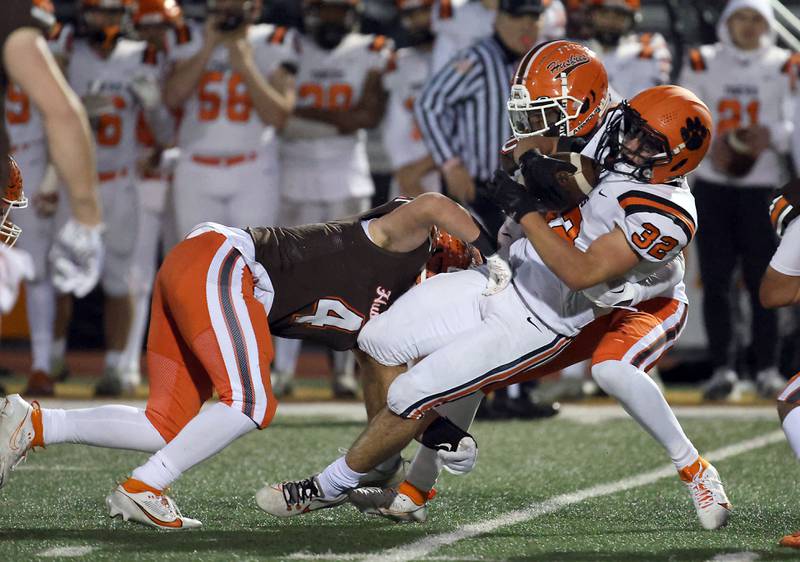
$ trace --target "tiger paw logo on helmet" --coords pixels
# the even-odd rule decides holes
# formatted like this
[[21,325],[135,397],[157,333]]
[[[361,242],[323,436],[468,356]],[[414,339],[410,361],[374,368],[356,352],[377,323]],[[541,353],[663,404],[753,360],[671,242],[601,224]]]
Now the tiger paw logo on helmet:
[[705,140],[709,134],[708,128],[704,126],[699,117],[694,117],[694,119],[690,118],[686,118],[686,126],[681,128],[681,135],[688,150],[695,151],[701,148]]

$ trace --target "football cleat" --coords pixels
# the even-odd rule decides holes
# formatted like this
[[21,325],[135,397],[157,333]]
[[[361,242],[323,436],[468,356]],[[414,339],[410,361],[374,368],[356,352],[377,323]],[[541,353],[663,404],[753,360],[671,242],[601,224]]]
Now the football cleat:
[[679,475],[689,489],[698,517],[703,528],[710,530],[717,529],[727,524],[731,512],[732,506],[725,492],[717,470],[701,456],[696,461],[680,470]]
[[711,378],[702,385],[703,396],[704,400],[722,400],[731,399],[738,381],[738,375],[731,369],[722,367],[715,369]]
[[29,404],[16,393],[0,400],[0,488],[2,488],[8,480],[13,469],[25,460],[28,452],[34,446],[42,446],[40,418],[37,431],[34,415],[39,411],[38,403]]
[[786,386],[787,382],[786,378],[782,376],[776,367],[772,367],[759,371],[756,377],[756,388],[759,395],[763,398],[774,400]]
[[779,542],[780,546],[788,547],[793,548],[800,549],[800,531],[784,536]]
[[395,488],[384,489],[376,487],[366,487],[353,490],[348,493],[348,498],[352,504],[364,514],[377,515],[399,522],[411,522],[424,523],[427,519],[427,502],[420,504],[416,503],[411,497]]
[[164,530],[185,530],[199,528],[203,525],[200,521],[183,516],[171,498],[163,493],[135,479],[130,478],[116,487],[106,499],[106,504],[111,518],[121,516],[124,521],[133,521]]
[[343,494],[330,498],[325,498],[319,486],[317,475],[303,480],[283,482],[278,484],[268,485],[259,490],[256,494],[256,502],[262,510],[277,517],[288,517],[302,514],[317,510],[338,506],[347,500],[347,495]]
[[[372,487],[387,488],[396,486],[405,480],[407,469],[410,462],[398,456],[397,461],[392,468],[385,470],[374,468],[361,477],[359,481],[359,486],[364,487]],[[347,450],[343,450],[343,454],[347,454]]]

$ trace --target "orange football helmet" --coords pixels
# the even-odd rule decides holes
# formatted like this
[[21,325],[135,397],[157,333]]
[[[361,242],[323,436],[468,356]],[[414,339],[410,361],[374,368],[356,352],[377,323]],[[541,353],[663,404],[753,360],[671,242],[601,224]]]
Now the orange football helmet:
[[0,212],[2,212],[2,221],[0,224],[0,243],[10,246],[13,246],[21,234],[22,230],[8,219],[12,208],[24,208],[28,206],[28,201],[23,191],[23,181],[21,172],[15,160],[9,154],[8,159],[9,178],[2,197],[0,200]]
[[589,6],[614,8],[623,9],[632,12],[639,12],[641,8],[641,0],[589,0]]
[[426,8],[431,8],[434,4],[434,0],[396,0],[396,4],[397,8],[400,12],[409,11]]
[[133,19],[135,25],[158,25],[169,24],[174,25],[179,21],[182,15],[181,8],[175,0],[138,0]]
[[470,245],[453,236],[440,228],[434,227],[431,232],[431,254],[418,278],[418,283],[438,274],[460,269],[467,269],[472,265],[473,261],[480,262],[479,252]]
[[597,148],[595,159],[606,169],[632,177],[638,181],[655,184],[668,183],[686,176],[698,166],[707,152],[711,142],[713,122],[709,109],[694,93],[682,87],[671,85],[664,85],[646,89],[628,101],[624,101],[612,112]]
[[605,68],[594,52],[580,44],[563,40],[557,40],[540,45],[534,48],[523,57],[513,78],[507,107],[513,133],[517,139],[538,135],[551,136],[584,136],[591,133],[602,119],[609,103],[608,78]]

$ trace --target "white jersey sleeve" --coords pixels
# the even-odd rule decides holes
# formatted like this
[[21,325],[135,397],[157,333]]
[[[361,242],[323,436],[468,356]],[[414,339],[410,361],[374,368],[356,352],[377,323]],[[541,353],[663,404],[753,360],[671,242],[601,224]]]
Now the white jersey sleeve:
[[169,60],[173,62],[189,59],[200,51],[203,44],[204,38],[202,27],[195,23],[191,22],[177,28],[173,28],[167,36],[167,49],[169,56]]
[[651,262],[666,262],[674,258],[692,241],[696,228],[695,212],[681,206],[673,199],[656,194],[652,189],[628,191],[616,198],[623,211],[616,221],[618,227],[623,231],[632,250],[643,260]]
[[786,230],[778,248],[771,260],[769,265],[773,269],[785,275],[796,277],[800,277],[800,220],[794,220]]

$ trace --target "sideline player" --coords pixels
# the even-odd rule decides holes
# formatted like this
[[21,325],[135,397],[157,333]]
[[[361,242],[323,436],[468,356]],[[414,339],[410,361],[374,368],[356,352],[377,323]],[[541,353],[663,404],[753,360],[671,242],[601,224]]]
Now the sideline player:
[[[760,287],[760,301],[765,308],[777,308],[800,303],[800,221],[796,220],[800,212],[800,183],[796,180],[786,185],[772,202],[770,212],[773,225],[781,241],[762,279]],[[800,379],[800,372],[789,381],[777,398],[777,410],[788,442],[796,456],[800,459]],[[800,531],[781,538],[780,545],[800,549]]]
[[[159,81],[146,86],[151,93],[148,100],[150,114],[157,114],[157,119],[147,118],[143,109],[137,117],[136,130],[138,157],[135,178],[139,206],[138,229],[130,280],[133,302],[133,314],[131,326],[119,368],[122,392],[129,392],[137,388],[141,380],[140,362],[147,325],[153,282],[155,277],[171,174],[170,165],[175,162],[173,156],[177,122],[175,116],[163,106],[160,89],[163,76],[159,73]],[[179,5],[173,0],[138,0],[133,20],[137,37],[148,43],[149,47],[156,50],[158,56],[162,61],[167,56],[171,45],[178,45],[188,40],[188,30],[185,26]],[[151,127],[151,122],[158,127]]]
[[260,0],[207,0],[207,20],[203,28],[189,23],[190,40],[173,48],[174,67],[166,81],[165,102],[173,110],[183,110],[178,136],[179,157],[174,174],[173,200],[180,240],[198,223],[210,220],[242,228],[249,224],[275,224],[278,216],[280,173],[276,130],[282,128],[294,107],[294,75],[297,66],[296,35],[292,30],[267,24],[255,24],[261,9]]
[[[3,3],[0,9],[0,44],[4,61],[0,73],[0,89],[4,94],[11,83],[13,104],[6,110],[6,95],[0,96],[0,112],[21,124],[33,120],[34,111],[39,113],[47,140],[50,158],[66,183],[72,217],[58,233],[49,254],[53,284],[61,291],[82,295],[88,293],[97,282],[103,252],[101,214],[98,199],[94,152],[85,113],[79,101],[64,79],[42,35],[42,29],[50,30],[55,23],[51,2],[44,0],[16,0]],[[5,184],[8,178],[8,169],[4,158],[10,148],[4,120],[0,135],[0,184]],[[41,325],[33,327],[39,332],[51,330],[45,317]],[[40,137],[31,126],[29,137],[21,143]]]
[[[518,374],[549,362],[566,349],[574,336],[595,318],[597,311],[581,291],[613,279],[640,281],[676,257],[693,237],[696,223],[691,195],[684,177],[700,163],[709,145],[711,121],[707,107],[683,87],[670,86],[649,89],[615,109],[585,151],[605,168],[606,174],[600,185],[567,221],[550,225],[536,210],[542,207],[524,188],[502,173],[495,178],[495,200],[524,228],[527,237],[511,246],[511,257],[515,270],[514,286],[488,299],[477,292],[481,271],[472,270],[441,276],[407,293],[397,305],[365,328],[359,339],[359,346],[382,365],[396,366],[424,357],[409,370],[395,379],[388,391],[387,408],[376,415],[348,453],[311,478],[265,487],[257,495],[258,506],[276,516],[294,515],[335,505],[371,465],[405,446],[427,422],[425,413],[442,404],[473,396],[482,388],[507,382]],[[691,450],[686,460],[697,479],[691,491],[702,525],[714,529],[726,523],[730,508],[715,469]],[[659,350],[679,332],[687,308],[678,288],[667,292],[675,301],[670,315],[664,321],[667,332],[655,331],[640,341],[632,352],[647,362],[660,356]],[[622,362],[613,359],[597,366],[607,368],[607,380],[627,384],[646,379],[635,368],[632,377],[618,375]],[[426,310],[426,326],[396,320],[411,310]],[[558,234],[557,225],[573,235],[566,240]],[[623,397],[639,400],[629,392]]]
[[[140,108],[146,110],[152,108],[148,98],[158,80],[159,70],[157,52],[145,43],[124,38],[121,33],[129,23],[134,5],[133,0],[80,0],[81,32],[72,42],[67,53],[67,78],[88,109],[94,131],[100,192],[107,228],[105,232],[106,250],[101,279],[104,295],[104,327],[106,346],[104,376],[94,388],[97,395],[118,395],[121,389],[120,360],[126,344],[133,313],[130,284],[130,275],[138,227],[137,196],[134,178],[136,163],[136,123]],[[71,311],[68,300],[59,304],[55,336],[58,348],[62,350]]]
[[[387,96],[381,81],[393,58],[393,43],[384,36],[359,33],[357,23],[360,0],[304,0],[304,34],[299,37],[300,52],[297,77],[297,108],[286,124],[280,150],[282,166],[281,205],[280,223],[290,226],[322,222],[360,214],[368,208],[374,189],[367,157],[365,129],[377,128],[384,114]],[[277,394],[281,395],[293,380],[301,342],[276,339],[273,383]],[[354,397],[358,388],[354,372],[355,363],[352,354],[334,353],[332,390],[335,396]]]
[[[391,305],[413,282],[431,255],[431,226],[438,226],[475,244],[498,274],[484,289],[490,291],[502,289],[511,277],[506,264],[494,256],[495,245],[465,210],[440,194],[426,194],[405,204],[397,200],[353,219],[291,228],[268,227],[243,230],[211,223],[201,224],[168,255],[158,274],[154,293],[147,359],[151,393],[146,410],[117,405],[81,410],[40,409],[14,394],[2,403],[0,418],[0,486],[32,447],[68,442],[156,453],[106,498],[110,514],[165,529],[200,527],[200,521],[183,517],[163,491],[185,471],[212,456],[245,433],[268,426],[277,405],[270,388],[269,365],[273,355],[269,333],[315,340],[340,350],[355,348],[361,326]],[[215,390],[221,401],[200,411]],[[371,390],[364,388],[368,409]]]
[[589,46],[598,53],[608,73],[611,86],[622,98],[630,99],[643,90],[658,85],[665,84],[669,81],[672,64],[671,53],[664,37],[658,33],[640,33],[633,31],[641,16],[641,0],[588,0],[586,11],[593,33],[593,40],[589,42]]

